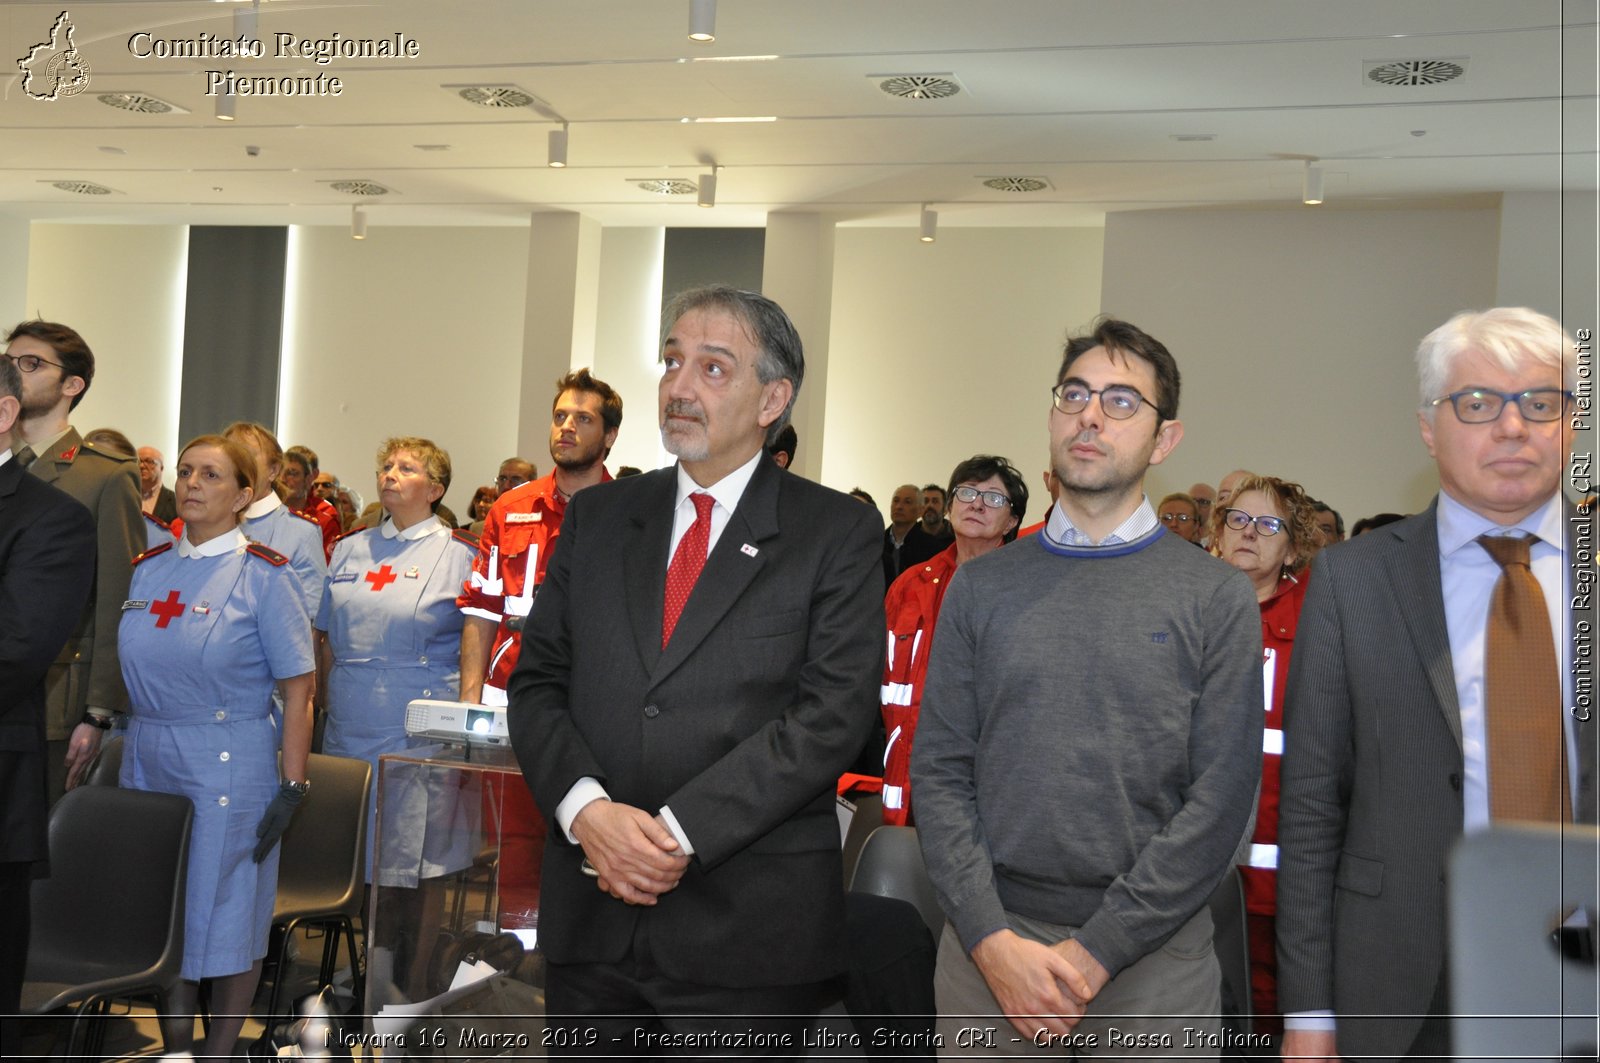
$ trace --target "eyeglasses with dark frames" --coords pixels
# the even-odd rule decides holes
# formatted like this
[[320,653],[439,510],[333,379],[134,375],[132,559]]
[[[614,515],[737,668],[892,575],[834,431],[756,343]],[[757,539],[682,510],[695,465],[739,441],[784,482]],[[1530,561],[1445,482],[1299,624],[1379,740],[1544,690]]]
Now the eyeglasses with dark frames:
[[1533,422],[1551,422],[1561,418],[1567,406],[1573,399],[1573,392],[1555,388],[1540,388],[1514,393],[1479,388],[1455,392],[1432,401],[1427,405],[1436,407],[1447,402],[1451,404],[1457,419],[1466,424],[1494,423],[1501,415],[1507,403],[1515,402],[1523,420]]
[[1070,380],[1057,385],[1052,390],[1053,401],[1056,409],[1065,414],[1075,414],[1084,410],[1095,395],[1099,395],[1102,409],[1109,419],[1122,420],[1133,418],[1142,405],[1148,405],[1161,417],[1161,410],[1150,400],[1142,395],[1137,389],[1127,385],[1111,385],[1102,389],[1092,389],[1080,382]]
[[992,490],[980,490],[974,487],[963,485],[955,488],[952,493],[952,497],[956,500],[967,504],[971,504],[981,498],[985,506],[992,509],[1007,508],[1011,507],[1011,500],[1001,492]]
[[1287,523],[1284,519],[1268,515],[1253,516],[1240,509],[1230,508],[1224,510],[1224,521],[1227,527],[1239,532],[1254,523],[1262,536],[1272,536],[1278,534]]
[[10,358],[16,365],[20,372],[30,374],[37,371],[43,365],[50,365],[64,370],[65,366],[60,363],[51,361],[35,354],[12,355],[7,352],[6,357]]
[[1160,514],[1160,520],[1165,523],[1170,524],[1176,523],[1185,524],[1195,521],[1196,518],[1184,513],[1169,513]]

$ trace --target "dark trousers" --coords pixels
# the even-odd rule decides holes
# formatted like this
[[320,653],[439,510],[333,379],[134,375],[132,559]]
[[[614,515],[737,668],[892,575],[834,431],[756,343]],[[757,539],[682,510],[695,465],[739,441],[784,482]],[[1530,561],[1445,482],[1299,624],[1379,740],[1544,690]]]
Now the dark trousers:
[[658,965],[649,938],[649,918],[640,918],[637,924],[630,954],[617,964],[548,964],[546,988],[547,1036],[552,1055],[648,1059],[667,1058],[735,1058],[802,1053],[804,1033],[811,1027],[825,990],[825,984],[729,987],[684,982],[667,976]]

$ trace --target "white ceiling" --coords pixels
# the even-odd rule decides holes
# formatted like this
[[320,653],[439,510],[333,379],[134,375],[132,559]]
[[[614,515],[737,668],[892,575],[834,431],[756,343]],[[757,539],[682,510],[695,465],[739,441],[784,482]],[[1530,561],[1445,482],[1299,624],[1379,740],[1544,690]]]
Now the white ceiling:
[[[687,40],[689,0],[373,0],[367,3],[261,0],[262,59],[165,59],[132,55],[129,38],[142,30],[162,40],[232,35],[237,1],[7,0],[0,9],[5,78],[0,84],[0,215],[38,220],[227,224],[347,224],[356,197],[330,189],[332,180],[369,179],[394,190],[366,202],[371,225],[517,225],[538,209],[578,211],[606,225],[760,226],[772,210],[822,210],[847,223],[915,225],[921,203],[939,210],[941,225],[1101,225],[1106,212],[1158,208],[1298,208],[1304,157],[1326,168],[1328,207],[1486,203],[1505,191],[1593,191],[1596,186],[1596,0],[720,0],[714,44]],[[91,82],[80,95],[43,102],[24,95],[15,62],[44,39],[65,5]],[[236,122],[217,121],[203,72],[230,69],[245,77],[328,74],[344,81],[340,97],[238,98]],[[276,33],[311,39],[409,37],[418,43],[416,59],[275,59]],[[516,84],[570,123],[569,167],[545,166],[550,117],[530,108],[497,111],[466,103],[445,85]],[[1412,58],[1465,60],[1466,75],[1445,85],[1390,89],[1364,79],[1364,62]],[[884,94],[871,74],[953,74],[964,90],[948,100],[907,101]],[[630,179],[695,177],[721,165],[716,209],[642,191]],[[191,113],[131,114],[97,102],[107,92],[146,92]],[[1032,195],[989,190],[980,181],[992,176],[1042,177],[1050,187]],[[115,191],[92,198],[55,190],[53,180],[94,181]],[[776,116],[769,124],[683,123],[682,118]],[[777,56],[743,63],[702,61],[733,56]]]

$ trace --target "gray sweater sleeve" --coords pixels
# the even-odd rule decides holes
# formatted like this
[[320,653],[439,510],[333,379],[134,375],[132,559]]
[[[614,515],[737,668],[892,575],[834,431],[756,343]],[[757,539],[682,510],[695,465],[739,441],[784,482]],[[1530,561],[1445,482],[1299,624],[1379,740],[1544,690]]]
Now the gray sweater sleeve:
[[976,806],[976,764],[981,724],[975,681],[982,671],[977,660],[969,580],[958,569],[941,606],[912,753],[913,808],[927,870],[945,914],[954,927],[964,948],[969,951],[983,938],[1008,925],[996,886],[992,859]]
[[1205,611],[1206,627],[1202,685],[1192,713],[1189,740],[1192,781],[1179,812],[1141,850],[1132,868],[1109,884],[1099,910],[1084,924],[1078,940],[1113,974],[1164,944],[1206,901],[1225,872],[1252,810],[1261,769],[1263,718],[1263,685],[1260,613],[1247,578],[1239,575],[1221,581]]

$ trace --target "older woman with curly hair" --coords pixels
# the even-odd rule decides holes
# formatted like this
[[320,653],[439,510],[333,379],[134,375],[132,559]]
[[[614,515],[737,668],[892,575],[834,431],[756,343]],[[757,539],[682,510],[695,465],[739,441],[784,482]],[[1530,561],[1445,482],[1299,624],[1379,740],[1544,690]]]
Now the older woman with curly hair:
[[1263,743],[1264,758],[1258,812],[1248,863],[1241,867],[1248,911],[1253,1009],[1262,1032],[1275,1032],[1278,1025],[1274,920],[1275,915],[1279,770],[1283,744],[1283,702],[1296,629],[1309,578],[1307,566],[1321,542],[1313,504],[1299,484],[1251,474],[1239,482],[1225,507],[1219,504],[1212,516],[1212,541],[1221,558],[1246,574],[1254,586],[1262,618],[1264,685],[1268,695]]

